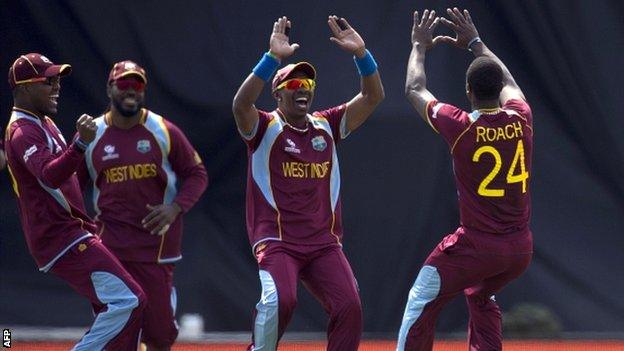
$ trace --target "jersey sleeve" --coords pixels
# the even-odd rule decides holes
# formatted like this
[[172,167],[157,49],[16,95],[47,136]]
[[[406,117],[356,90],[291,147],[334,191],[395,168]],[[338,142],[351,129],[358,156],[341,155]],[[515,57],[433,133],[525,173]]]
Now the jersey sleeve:
[[33,175],[45,185],[54,189],[58,188],[63,182],[71,177],[84,158],[84,154],[74,143],[69,147],[58,154],[54,154],[48,145],[47,139],[41,131],[33,127],[26,125],[22,125],[14,130],[10,138],[11,151],[16,155],[20,155],[19,159]]
[[347,129],[346,122],[347,119],[346,112],[347,103],[334,107],[330,108],[326,110],[314,112],[313,115],[317,117],[321,117],[327,120],[330,126],[332,132],[332,136],[336,144],[341,140],[347,138],[350,133]]
[[426,111],[427,120],[432,128],[443,137],[450,147],[452,147],[461,134],[470,126],[470,121],[467,113],[464,111],[452,105],[433,100],[427,104]]
[[170,122],[166,121],[167,126],[171,140],[171,149],[169,157],[173,170],[176,174],[181,183],[178,193],[174,200],[180,207],[185,214],[199,199],[207,187],[208,181],[207,173],[201,158],[182,131],[176,126]]
[[[81,190],[84,194],[85,191],[88,187],[91,180],[89,172],[87,166],[86,159],[84,159],[78,166],[76,170],[76,174],[78,179]],[[72,141],[76,141],[79,137],[79,135],[77,132],[72,139]]]
[[258,110],[258,120],[252,131],[248,134],[243,133],[238,129],[239,133],[249,148],[253,151],[257,148],[265,133],[267,129],[269,123],[273,117],[270,113],[264,111]]
[[521,99],[510,99],[504,104],[503,109],[506,110],[511,110],[519,113],[522,118],[526,120],[527,124],[532,127],[533,126],[532,122],[533,122],[532,112],[530,107],[527,102]]

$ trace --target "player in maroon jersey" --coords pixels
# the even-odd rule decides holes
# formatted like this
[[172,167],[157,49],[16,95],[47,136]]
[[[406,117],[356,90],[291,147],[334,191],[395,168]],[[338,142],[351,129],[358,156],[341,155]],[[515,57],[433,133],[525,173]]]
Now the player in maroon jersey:
[[136,351],[145,299],[143,291],[116,259],[94,235],[96,226],[86,214],[77,178],[74,173],[83,160],[86,147],[96,136],[96,125],[90,116],[82,115],[77,122],[78,138],[68,146],[50,116],[56,116],[60,87],[60,79],[71,71],[70,65],[56,65],[44,56],[35,52],[18,57],[9,69],[9,83],[13,91],[14,105],[5,136],[8,165],[19,207],[21,220],[28,247],[40,270],[44,272],[50,271],[64,280],[77,292],[89,299],[97,316],[90,329],[72,350],[115,350]]
[[123,265],[145,291],[149,302],[144,311],[142,340],[147,346],[147,351],[159,351],[170,350],[178,334],[177,324],[175,319],[176,293],[173,283],[174,264],[181,259],[182,217],[198,200],[207,186],[207,174],[201,159],[182,131],[170,121],[144,107],[145,92],[147,77],[144,69],[133,61],[121,61],[114,65],[109,75],[107,92],[110,99],[110,110],[95,120],[99,131],[86,150],[84,162],[78,173],[82,186],[88,182],[93,185],[93,200],[102,241],[121,261]]
[[[468,12],[456,8],[447,10],[450,20],[436,17],[435,12],[425,10],[421,19],[415,11],[412,33],[412,47],[406,80],[406,93],[409,101],[431,127],[445,139],[451,151],[460,207],[460,227],[441,241],[425,261],[410,292],[398,338],[397,351],[432,350],[436,320],[441,308],[453,298],[463,292],[469,308],[469,350],[502,350],[501,313],[494,297],[504,286],[521,275],[529,265],[532,254],[532,236],[529,226],[530,202],[529,179],[531,172],[532,144],[532,114],[523,94],[507,68],[482,42]],[[473,112],[466,112],[452,105],[439,102],[427,88],[424,64],[426,50],[441,42],[449,43],[472,52],[475,56],[466,73],[466,90]],[[456,32],[456,38],[442,36],[432,39],[432,34],[439,20]]]
[[272,93],[277,101],[277,108],[272,112],[257,110],[254,103],[281,61],[291,56],[299,46],[289,43],[288,34],[291,24],[285,16],[275,22],[269,44],[270,48],[239,89],[233,101],[233,112],[240,133],[248,146],[247,221],[249,239],[259,267],[262,295],[256,307],[252,344],[248,350],[275,350],[296,306],[297,286],[299,279],[322,305],[329,316],[328,351],[357,351],[362,331],[362,318],[361,305],[353,272],[342,250],[342,230],[340,206],[340,178],[336,144],[365,121],[385,96],[376,64],[360,35],[342,18],[330,15],[328,23],[333,35],[330,40],[354,56],[361,78],[361,91],[350,101],[324,111],[309,113],[314,95],[316,72],[311,64],[304,62],[290,64],[279,70],[272,81]]

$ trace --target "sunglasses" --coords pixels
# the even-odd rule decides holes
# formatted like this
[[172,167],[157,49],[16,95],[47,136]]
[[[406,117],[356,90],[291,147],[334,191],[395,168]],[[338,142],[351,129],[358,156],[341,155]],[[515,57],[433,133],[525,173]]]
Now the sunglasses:
[[276,87],[275,91],[285,88],[289,90],[296,90],[301,88],[312,91],[315,89],[315,80],[309,79],[293,78],[295,79],[290,79],[283,82]]
[[119,90],[124,91],[131,89],[132,89],[137,92],[143,92],[145,89],[146,84],[144,82],[133,79],[121,79],[116,81],[115,81],[114,85],[115,84]]

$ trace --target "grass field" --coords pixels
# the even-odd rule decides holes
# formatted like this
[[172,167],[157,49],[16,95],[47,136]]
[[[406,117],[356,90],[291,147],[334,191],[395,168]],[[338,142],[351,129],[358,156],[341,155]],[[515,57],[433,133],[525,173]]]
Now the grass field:
[[[505,341],[504,346],[504,351],[624,351],[624,341],[606,341],[602,340],[598,341],[571,340],[561,341],[539,341],[524,340],[520,341]],[[196,344],[183,343],[174,345],[173,351],[245,351],[246,344],[237,343],[221,344],[212,343]],[[65,351],[71,348],[74,344],[68,343],[28,342],[20,342],[14,339],[11,350],[34,351]],[[324,342],[285,342],[280,344],[279,351],[323,351],[326,346]],[[368,340],[362,342],[359,351],[393,351],[395,347],[395,341],[374,341]],[[434,347],[434,351],[467,351],[466,341],[437,341]]]

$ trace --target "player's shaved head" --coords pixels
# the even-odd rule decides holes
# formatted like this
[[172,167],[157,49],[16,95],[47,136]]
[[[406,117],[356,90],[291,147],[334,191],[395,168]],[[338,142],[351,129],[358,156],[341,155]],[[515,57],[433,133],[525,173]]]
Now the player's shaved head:
[[468,68],[466,74],[466,79],[470,90],[474,95],[477,100],[495,100],[499,98],[499,95],[503,87],[503,73],[501,67],[492,59],[485,57],[477,57],[472,62]]

